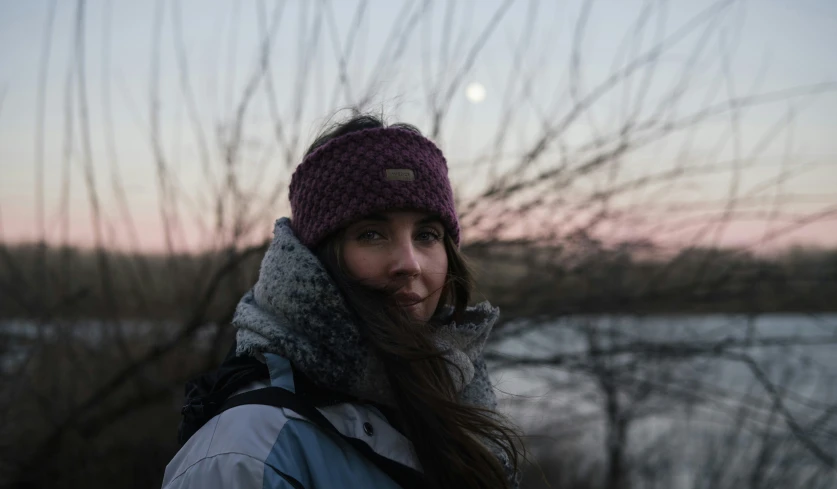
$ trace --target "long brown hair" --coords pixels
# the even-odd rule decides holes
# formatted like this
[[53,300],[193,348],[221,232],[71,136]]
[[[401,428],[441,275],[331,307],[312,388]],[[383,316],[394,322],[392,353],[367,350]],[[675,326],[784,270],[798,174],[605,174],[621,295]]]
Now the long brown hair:
[[[361,332],[372,345],[384,365],[396,405],[402,429],[411,441],[424,473],[428,487],[449,488],[509,488],[509,481],[504,467],[488,447],[493,446],[506,454],[513,471],[517,471],[521,448],[518,434],[496,411],[460,402],[445,354],[434,345],[432,334],[435,324],[460,319],[469,303],[474,282],[464,257],[447,233],[443,240],[448,260],[448,273],[436,311],[429,323],[414,319],[395,303],[386,291],[370,288],[352,278],[343,261],[342,233],[338,232],[317,248],[316,253],[344,295],[357,317]],[[361,115],[333,128],[319,137],[307,152],[312,151],[332,138],[357,130],[384,126],[378,118]],[[399,125],[413,130],[412,126]]]

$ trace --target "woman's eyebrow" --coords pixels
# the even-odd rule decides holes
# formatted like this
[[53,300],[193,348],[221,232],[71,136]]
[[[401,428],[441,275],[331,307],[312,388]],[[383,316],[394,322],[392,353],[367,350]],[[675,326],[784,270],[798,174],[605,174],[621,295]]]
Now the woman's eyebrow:
[[418,225],[433,224],[441,224],[441,219],[437,216],[429,216],[422,219],[417,222]]

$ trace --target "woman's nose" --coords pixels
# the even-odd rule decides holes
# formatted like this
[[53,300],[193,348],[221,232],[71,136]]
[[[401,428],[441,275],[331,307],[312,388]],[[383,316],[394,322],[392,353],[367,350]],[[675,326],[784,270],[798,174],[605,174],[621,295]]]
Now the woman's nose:
[[401,240],[394,243],[390,273],[395,276],[415,276],[420,273],[421,268],[414,245],[411,239],[409,240]]

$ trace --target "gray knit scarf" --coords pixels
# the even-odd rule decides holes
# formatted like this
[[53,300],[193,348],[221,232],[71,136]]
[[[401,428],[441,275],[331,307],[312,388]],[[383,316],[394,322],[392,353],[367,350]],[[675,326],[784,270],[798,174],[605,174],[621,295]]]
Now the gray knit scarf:
[[[361,335],[343,297],[317,257],[295,237],[287,217],[276,221],[273,241],[263,258],[257,283],[242,299],[238,305],[232,323],[237,329],[238,354],[266,352],[277,354],[287,359],[299,370],[320,386],[384,405],[394,406],[393,397],[381,362]],[[461,324],[451,323],[437,329],[433,339],[449,361],[451,374],[462,402],[491,409],[496,409],[496,400],[482,355],[482,351],[489,333],[499,315],[499,310],[485,302],[467,309]]]

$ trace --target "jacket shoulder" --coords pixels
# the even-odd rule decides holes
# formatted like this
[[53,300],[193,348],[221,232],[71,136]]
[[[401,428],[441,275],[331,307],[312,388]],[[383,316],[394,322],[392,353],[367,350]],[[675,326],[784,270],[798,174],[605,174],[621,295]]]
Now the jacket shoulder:
[[179,451],[166,468],[163,484],[164,488],[222,488],[275,487],[265,483],[266,472],[284,473],[280,467],[266,463],[280,434],[289,421],[283,409],[262,405],[242,405],[228,410],[213,418],[198,430]]
[[210,457],[203,458],[163,485],[164,489],[261,489],[265,488],[276,489],[305,489],[301,482],[289,475],[272,467],[257,459],[243,454],[229,452]]

